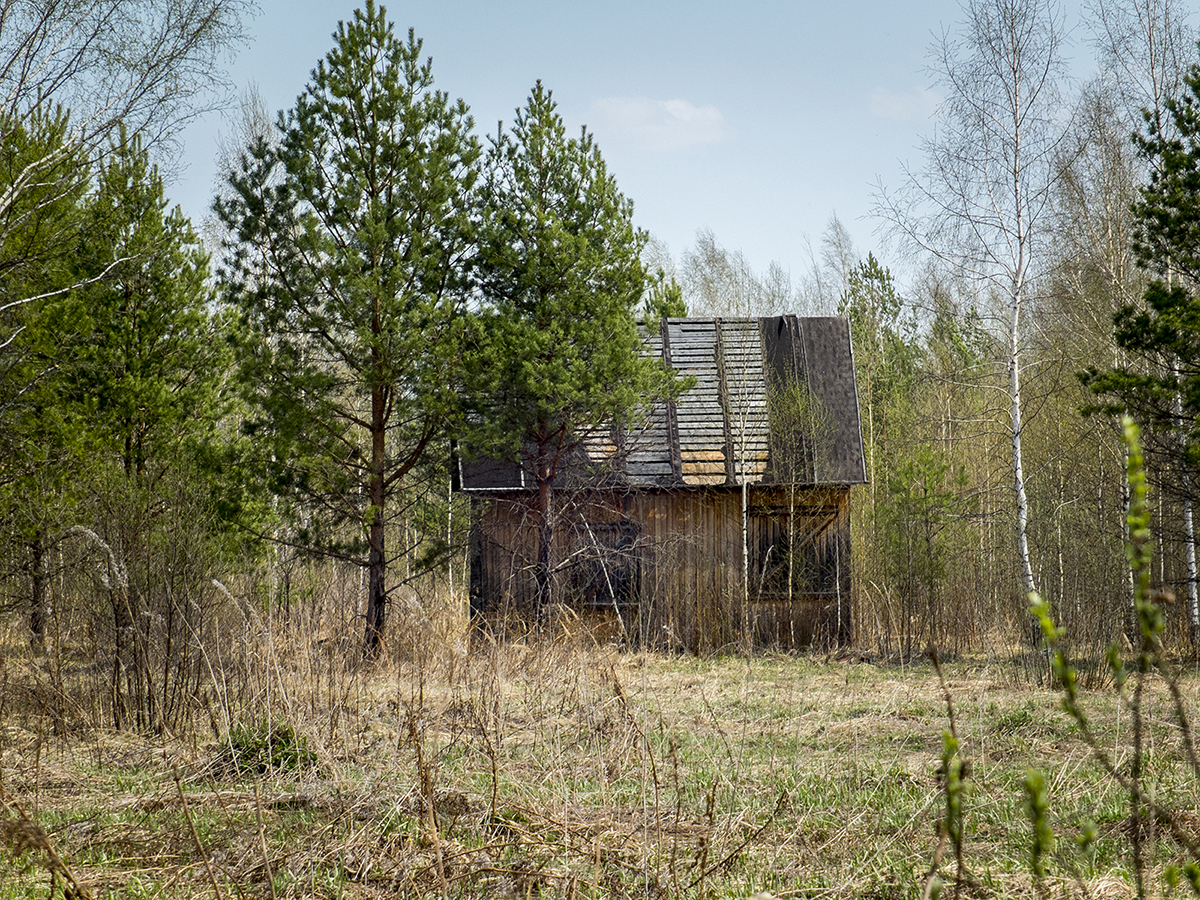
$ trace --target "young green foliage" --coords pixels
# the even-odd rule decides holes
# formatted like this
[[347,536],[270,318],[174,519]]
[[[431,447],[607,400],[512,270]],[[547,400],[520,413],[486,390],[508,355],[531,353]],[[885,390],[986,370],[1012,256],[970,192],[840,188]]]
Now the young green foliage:
[[949,840],[959,864],[958,877],[961,881],[962,872],[961,868],[964,833],[964,803],[966,788],[964,773],[964,762],[959,752],[959,742],[950,729],[943,731],[942,764],[941,772],[944,779],[943,787],[945,803],[945,810],[939,825],[939,833]]
[[1040,896],[1047,896],[1044,882],[1047,874],[1046,859],[1054,851],[1055,835],[1048,818],[1049,800],[1049,789],[1043,774],[1035,769],[1029,769],[1026,773],[1023,783],[1025,795],[1024,805],[1031,822],[1033,834],[1031,849],[1031,868]]

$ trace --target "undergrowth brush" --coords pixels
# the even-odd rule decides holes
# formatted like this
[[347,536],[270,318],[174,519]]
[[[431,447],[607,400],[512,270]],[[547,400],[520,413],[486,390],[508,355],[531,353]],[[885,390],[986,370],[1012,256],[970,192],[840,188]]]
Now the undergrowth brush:
[[1175,671],[1159,639],[1152,598],[1139,588],[1140,646],[1081,687],[1047,607],[1034,607],[1047,640],[1041,685],[1029,679],[1027,660],[939,659],[901,666],[872,663],[864,654],[685,657],[621,650],[564,627],[552,637],[499,643],[460,627],[460,600],[430,592],[419,620],[373,664],[353,664],[354,620],[318,606],[322,591],[287,611],[241,601],[226,643],[203,662],[209,673],[181,728],[141,734],[112,731],[87,665],[55,669],[53,656],[31,656],[19,622],[0,622],[0,898],[83,897],[349,898],[420,897],[707,898],[748,896],[859,898],[1170,896],[1200,882],[1193,845],[1199,831],[1195,670]]
[[[0,755],[7,820],[19,802],[91,896],[350,897],[634,897],[813,896],[897,898],[922,896],[938,842],[945,795],[941,730],[943,693],[954,696],[959,752],[971,764],[962,841],[973,893],[1021,897],[1035,891],[1029,867],[1030,825],[1020,799],[1028,767],[1040,767],[1055,798],[1052,817],[1060,833],[1090,821],[1095,833],[1069,876],[1093,896],[1128,895],[1126,791],[1096,765],[1053,690],[1023,682],[1018,669],[963,660],[943,663],[944,688],[932,663],[904,669],[785,654],[697,659],[622,652],[577,641],[539,644],[481,645],[459,659],[434,658],[445,642],[342,675],[336,691],[306,681],[281,664],[271,708],[231,709],[235,725],[218,736],[169,735],[148,739],[94,728],[85,743],[36,729],[34,720],[4,726]],[[1196,786],[1176,741],[1163,733],[1147,743],[1144,765],[1160,796],[1184,803]],[[52,870],[29,852],[7,854],[0,897],[44,897]],[[1129,728],[1110,695],[1095,695],[1095,731],[1122,758]],[[1152,687],[1143,699],[1148,712],[1165,712],[1171,697]],[[1161,832],[1162,860],[1172,857]]]

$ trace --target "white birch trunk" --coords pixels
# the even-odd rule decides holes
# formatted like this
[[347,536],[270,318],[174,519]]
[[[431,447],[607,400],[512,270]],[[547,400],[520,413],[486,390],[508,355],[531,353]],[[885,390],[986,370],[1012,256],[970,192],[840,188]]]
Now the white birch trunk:
[[1020,305],[1019,300],[1014,300],[1012,330],[1010,334],[1010,381],[1012,440],[1014,479],[1017,513],[1017,547],[1023,587],[1027,595],[1035,591],[1035,584],[1028,542],[1028,501],[1025,486],[1022,452],[1022,437],[1023,433],[1020,385],[1020,355],[1018,347],[1019,335],[1018,329]]

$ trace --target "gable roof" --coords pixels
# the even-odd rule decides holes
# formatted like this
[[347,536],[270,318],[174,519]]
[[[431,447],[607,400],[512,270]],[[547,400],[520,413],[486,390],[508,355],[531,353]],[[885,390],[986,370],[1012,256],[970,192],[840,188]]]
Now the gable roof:
[[[590,464],[604,467],[606,479],[634,487],[661,487],[717,485],[786,483],[840,485],[866,482],[856,385],[848,322],[843,318],[782,316],[765,318],[685,318],[661,320],[659,331],[644,335],[645,354],[658,357],[695,383],[677,400],[655,406],[637,433],[597,435],[583,447]],[[516,464],[488,460],[462,465],[462,486],[468,490],[519,490],[534,483]]]

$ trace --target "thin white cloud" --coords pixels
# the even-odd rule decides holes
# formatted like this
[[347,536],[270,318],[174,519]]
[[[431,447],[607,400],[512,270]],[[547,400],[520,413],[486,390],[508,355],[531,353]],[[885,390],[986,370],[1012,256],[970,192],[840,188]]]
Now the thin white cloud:
[[602,130],[618,132],[651,150],[667,152],[695,145],[728,140],[733,134],[716,106],[697,106],[683,99],[660,101],[645,98],[602,98],[592,104],[591,113],[596,126]]
[[916,89],[904,92],[897,92],[881,88],[874,91],[870,98],[870,112],[872,116],[902,122],[927,122],[936,111],[942,99],[935,91]]

